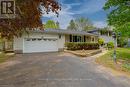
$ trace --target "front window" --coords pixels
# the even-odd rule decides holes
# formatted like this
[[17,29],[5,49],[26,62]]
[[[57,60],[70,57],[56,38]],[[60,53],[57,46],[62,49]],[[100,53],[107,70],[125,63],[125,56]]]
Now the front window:
[[71,35],[70,36],[70,42],[84,42],[85,38],[84,36]]

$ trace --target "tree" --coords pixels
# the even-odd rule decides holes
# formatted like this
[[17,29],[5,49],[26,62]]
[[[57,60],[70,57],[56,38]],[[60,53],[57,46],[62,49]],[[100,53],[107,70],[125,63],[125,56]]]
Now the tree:
[[4,37],[8,38],[14,36],[21,36],[24,31],[27,31],[27,27],[28,28],[32,30],[33,28],[40,27],[42,28],[42,24],[40,18],[43,13],[44,15],[43,10],[44,8],[44,12],[48,13],[47,14],[51,11],[57,14],[58,17],[58,12],[61,8],[59,4],[56,0],[15,0],[16,6],[16,14],[17,14],[15,19],[0,19],[0,33],[2,37]]
[[[122,32],[122,36],[123,35],[130,37],[130,31],[129,33],[130,29],[130,14],[129,16],[130,12],[130,5],[128,5],[128,1],[130,1],[130,0],[107,0],[106,5],[105,3],[104,10],[105,10],[109,11],[108,18],[108,24],[115,27],[115,30],[118,31]],[[126,32],[128,33],[123,33]]]
[[48,20],[45,25],[44,25],[46,29],[50,29],[48,28],[54,29],[58,29],[59,28],[59,24],[58,26],[53,20]]
[[76,25],[74,20],[71,20],[68,27],[66,28],[69,30],[77,30]]
[[94,28],[92,23],[91,23],[89,19],[82,17],[80,18],[78,18],[74,20],[71,20],[69,25],[68,28],[69,29],[73,30],[86,31],[90,30]]
[[79,18],[75,19],[76,26],[77,30],[82,31],[86,31],[92,29],[93,29],[93,25],[92,24],[88,18],[80,17],[82,18]]

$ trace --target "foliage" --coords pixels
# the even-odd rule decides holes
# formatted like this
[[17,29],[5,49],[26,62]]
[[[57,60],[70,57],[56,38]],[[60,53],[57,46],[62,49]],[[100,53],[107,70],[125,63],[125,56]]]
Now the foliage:
[[123,47],[127,45],[128,41],[129,40],[125,37],[122,37],[117,39],[118,47]]
[[82,18],[78,18],[74,20],[71,20],[69,25],[68,28],[68,29],[73,30],[83,31],[87,31],[93,29],[94,27],[90,20],[88,18],[80,17]]
[[118,32],[116,33],[121,32],[121,36],[124,37],[130,38],[130,22],[123,25],[119,26],[115,29],[115,32]]
[[82,30],[85,31],[93,29],[93,25],[88,18],[80,17],[82,18],[79,18],[75,19],[75,21],[77,29],[79,29],[81,32]]
[[46,13],[48,14],[49,12],[53,12],[57,14],[58,17],[58,13],[61,8],[59,4],[56,0],[15,0],[16,6],[16,18],[14,19],[0,19],[0,32],[2,37],[4,37],[21,36],[22,32],[26,31],[27,30],[26,28],[32,29],[38,27],[42,28],[42,24],[40,19],[42,14],[43,16],[45,12]]
[[58,29],[59,28],[59,24],[58,26],[53,20],[48,20],[44,26],[45,29],[50,29],[48,28],[54,29]]
[[104,44],[104,39],[103,38],[99,38],[98,40],[98,44],[101,46],[105,45]]
[[76,30],[76,28],[77,30],[76,25],[74,20],[71,20],[68,27],[66,28],[69,30]]
[[105,10],[109,11],[108,17],[108,21],[109,25],[114,26],[116,30],[120,30],[118,31],[122,32],[123,35],[126,36],[130,37],[130,31],[129,33],[130,29],[130,14],[129,16],[130,10],[130,5],[127,4],[129,0],[107,0],[107,1],[104,7]]
[[92,43],[80,42],[76,43],[78,42],[69,42],[65,43],[65,45],[66,46],[68,50],[84,50],[82,49],[87,50],[99,49],[99,44],[97,43]]
[[108,48],[114,48],[114,43],[112,42],[108,42],[107,45]]
[[122,65],[123,69],[126,69],[124,70],[130,72],[130,63],[126,64],[128,63]]

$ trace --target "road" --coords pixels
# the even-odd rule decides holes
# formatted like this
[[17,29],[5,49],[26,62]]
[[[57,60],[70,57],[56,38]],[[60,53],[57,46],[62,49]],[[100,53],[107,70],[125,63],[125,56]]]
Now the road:
[[0,87],[130,87],[130,78],[123,76],[114,75],[110,72],[104,70],[103,67],[95,63],[93,57],[84,58],[80,58],[70,54],[66,53],[38,53],[34,54],[21,54],[17,55],[12,59],[2,64],[0,64]]

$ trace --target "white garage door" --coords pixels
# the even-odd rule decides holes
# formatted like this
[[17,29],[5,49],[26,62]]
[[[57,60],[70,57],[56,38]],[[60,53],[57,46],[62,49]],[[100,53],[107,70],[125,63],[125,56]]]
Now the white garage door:
[[27,53],[40,52],[49,52],[58,51],[57,39],[51,38],[47,39],[46,37],[46,39],[34,38],[27,38],[29,39],[24,39],[24,46],[23,53]]

